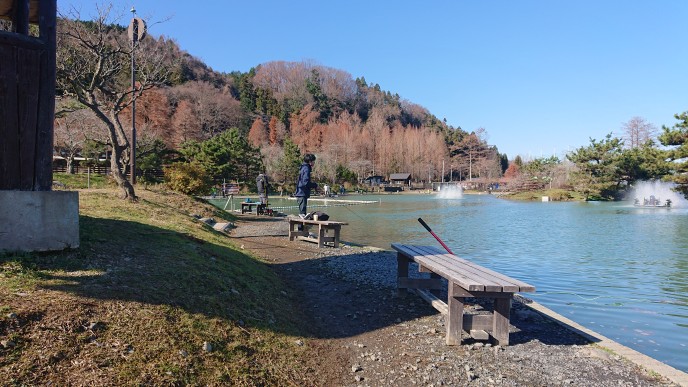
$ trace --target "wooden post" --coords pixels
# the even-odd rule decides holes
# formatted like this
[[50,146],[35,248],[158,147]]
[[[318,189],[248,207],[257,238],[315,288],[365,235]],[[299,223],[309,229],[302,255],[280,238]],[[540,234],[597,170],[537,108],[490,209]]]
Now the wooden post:
[[509,346],[509,326],[511,303],[512,298],[510,293],[509,298],[495,298],[494,302],[493,321],[492,334],[496,344],[503,346]]
[[407,293],[405,288],[399,288],[399,279],[403,278],[407,279],[409,271],[409,259],[405,255],[398,251],[397,256],[397,296],[402,296]]
[[39,2],[39,39],[44,43],[44,50],[41,56],[41,65],[39,85],[39,103],[37,124],[36,155],[36,172],[33,189],[37,191],[52,191],[52,163],[54,128],[55,95],[56,75],[56,17],[57,11],[56,0],[45,0]]
[[461,334],[463,327],[463,322],[464,304],[465,298],[457,295],[455,287],[458,286],[450,282],[448,285],[448,313],[446,317],[446,325],[447,329],[446,336],[446,341],[447,345],[461,345]]

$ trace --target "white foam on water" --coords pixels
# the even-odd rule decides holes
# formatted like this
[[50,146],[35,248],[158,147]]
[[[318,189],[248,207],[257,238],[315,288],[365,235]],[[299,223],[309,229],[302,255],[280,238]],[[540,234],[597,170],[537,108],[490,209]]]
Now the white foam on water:
[[443,199],[459,199],[463,197],[463,191],[462,187],[457,185],[458,186],[448,186],[442,187],[437,196],[438,198]]
[[680,193],[673,190],[675,183],[656,181],[640,181],[635,183],[633,188],[627,197],[627,199],[632,201],[638,199],[641,204],[644,199],[649,199],[652,195],[659,200],[660,204],[664,204],[667,199],[671,200],[671,208],[688,208],[688,200]]

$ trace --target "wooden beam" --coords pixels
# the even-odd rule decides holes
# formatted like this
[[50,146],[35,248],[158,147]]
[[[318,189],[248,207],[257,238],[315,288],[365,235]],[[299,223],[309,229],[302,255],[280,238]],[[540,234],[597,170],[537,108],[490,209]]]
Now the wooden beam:
[[417,289],[443,289],[443,283],[441,279],[415,278],[402,277],[398,277],[397,282],[398,288]]

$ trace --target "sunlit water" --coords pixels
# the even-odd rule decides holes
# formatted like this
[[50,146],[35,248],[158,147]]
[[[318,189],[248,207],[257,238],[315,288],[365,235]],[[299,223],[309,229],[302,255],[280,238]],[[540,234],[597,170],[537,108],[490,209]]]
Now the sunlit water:
[[[454,252],[461,256],[534,285],[538,292],[523,294],[584,326],[681,370],[688,371],[688,208],[680,197],[673,208],[636,208],[632,201],[620,203],[538,202],[519,202],[502,199],[489,195],[463,195],[455,199],[443,199],[435,195],[351,195],[343,198],[379,201],[371,204],[313,208],[330,214],[331,219],[349,222],[342,232],[343,241],[390,249],[391,242],[400,242],[441,246],[417,221],[420,216]],[[296,213],[293,201],[283,201],[286,213]],[[311,200],[312,207],[320,203]]]

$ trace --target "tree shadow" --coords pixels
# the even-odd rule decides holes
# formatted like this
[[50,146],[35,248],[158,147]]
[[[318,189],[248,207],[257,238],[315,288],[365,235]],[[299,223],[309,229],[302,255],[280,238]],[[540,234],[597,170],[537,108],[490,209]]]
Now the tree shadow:
[[[0,262],[13,260],[36,272],[42,288],[72,294],[90,299],[127,301],[180,308],[191,314],[201,314],[239,323],[244,326],[271,330],[280,333],[330,339],[351,337],[428,316],[437,315],[437,311],[419,297],[396,289],[396,258],[393,252],[376,252],[326,256],[327,249],[323,249],[323,257],[284,263],[267,264],[229,247],[209,242],[185,233],[134,222],[81,216],[82,239],[80,249],[62,252],[0,257]],[[512,313],[511,344],[520,344],[534,340],[553,345],[585,344],[588,340],[543,317],[538,313],[515,301]],[[480,300],[474,302],[489,310],[490,305]],[[198,224],[211,232],[209,225]],[[443,295],[446,302],[446,288]]]

